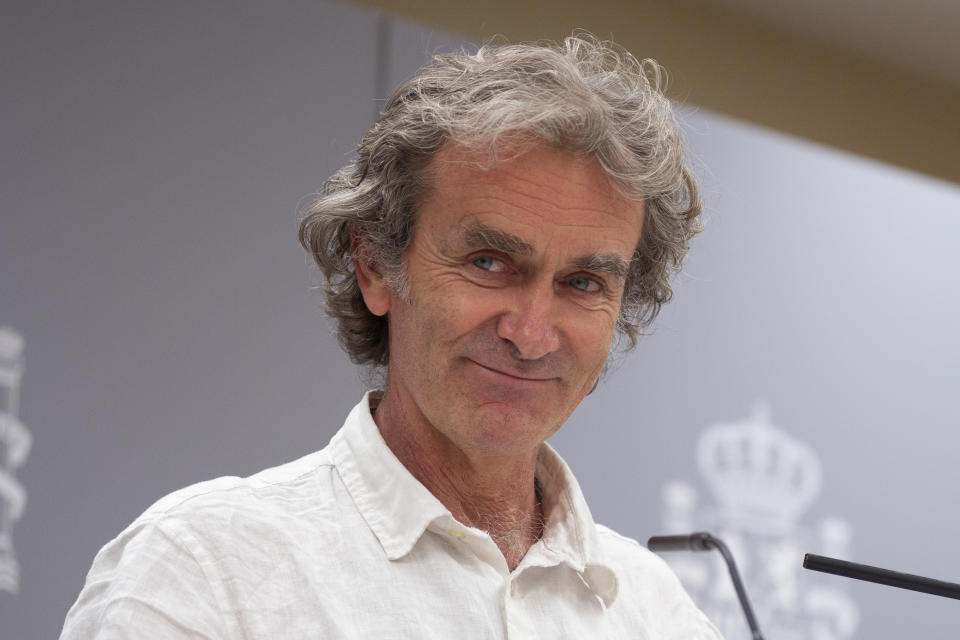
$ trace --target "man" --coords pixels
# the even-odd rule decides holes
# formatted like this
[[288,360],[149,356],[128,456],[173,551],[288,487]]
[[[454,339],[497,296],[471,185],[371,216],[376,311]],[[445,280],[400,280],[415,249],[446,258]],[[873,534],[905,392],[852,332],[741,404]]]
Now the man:
[[336,638],[671,638],[693,640],[719,637],[662,562],[636,543],[594,523],[570,469],[545,443],[596,384],[617,334],[632,347],[640,330],[670,296],[668,277],[678,266],[697,227],[700,203],[668,101],[659,93],[657,67],[589,37],[572,37],[561,44],[484,47],[473,55],[442,56],[398,89],[361,143],[356,160],[333,176],[302,222],[300,238],[325,275],[328,311],[337,319],[340,341],[355,363],[387,368],[385,390],[367,394],[326,449],[246,479],[224,478],[182,490],[161,500],[98,554],[78,601],[67,616],[63,637]]

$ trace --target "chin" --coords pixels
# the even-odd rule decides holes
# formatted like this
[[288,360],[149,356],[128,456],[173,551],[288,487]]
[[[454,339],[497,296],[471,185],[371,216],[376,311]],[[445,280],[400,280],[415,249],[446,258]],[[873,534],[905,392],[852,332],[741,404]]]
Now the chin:
[[547,416],[526,410],[518,409],[515,405],[504,403],[487,403],[478,407],[466,421],[467,435],[477,448],[491,451],[501,451],[505,453],[515,453],[541,444],[554,430],[551,423],[556,420],[556,416]]

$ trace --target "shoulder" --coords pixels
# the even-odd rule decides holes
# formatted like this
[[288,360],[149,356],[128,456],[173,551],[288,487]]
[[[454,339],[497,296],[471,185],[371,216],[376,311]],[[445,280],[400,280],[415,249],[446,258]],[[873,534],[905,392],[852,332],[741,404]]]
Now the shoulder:
[[[144,637],[164,637],[171,620],[180,626],[203,630],[203,637],[229,637],[236,634],[221,613],[235,607],[233,583],[240,579],[252,583],[282,569],[295,576],[294,541],[323,528],[316,524],[334,520],[321,514],[325,502],[337,501],[337,475],[324,450],[246,478],[222,477],[188,486],[158,500],[97,553],[82,590],[65,621],[63,638],[91,637],[115,624],[121,629],[135,615]],[[298,518],[305,510],[319,516],[311,520]]]
[[331,514],[341,510],[347,494],[326,449],[289,463],[262,471],[249,477],[222,477],[188,486],[165,496],[149,507],[106,547],[124,547],[134,538],[150,530],[161,533],[203,565],[221,564],[234,554],[275,547],[282,548],[297,536],[322,535],[323,529],[336,524]]
[[623,535],[606,526],[598,524],[596,526],[598,544],[607,561],[617,568],[633,569],[638,568],[650,571],[663,578],[669,578],[673,576],[673,572],[662,558],[650,551],[636,540]]
[[136,521],[149,521],[171,516],[186,515],[218,505],[242,506],[255,504],[262,507],[281,496],[286,497],[314,489],[329,483],[332,464],[326,448],[283,465],[267,469],[248,477],[225,476],[197,483],[175,491],[159,499],[140,516]]
[[623,535],[603,525],[596,525],[598,545],[605,560],[617,573],[619,581],[643,590],[685,597],[686,593],[672,569],[660,556],[650,551],[636,540]]
[[168,540],[170,550],[178,549],[186,555],[201,555],[201,541],[214,541],[218,538],[232,539],[235,544],[243,541],[233,535],[246,523],[271,523],[281,525],[290,519],[283,514],[299,514],[307,503],[315,507],[326,499],[335,499],[338,485],[336,472],[325,449],[289,463],[268,469],[248,477],[225,476],[187,486],[157,500],[99,552],[97,561],[112,551],[123,550],[146,538],[161,536]]
[[598,546],[607,563],[616,572],[619,589],[617,604],[638,607],[651,627],[663,630],[663,637],[692,639],[717,640],[722,637],[714,626],[696,606],[671,568],[660,556],[652,552],[635,540],[602,525],[596,525]]
[[90,572],[123,573],[158,561],[197,566],[206,577],[221,564],[223,558],[248,549],[262,548],[270,544],[279,545],[286,539],[302,532],[295,529],[299,514],[322,509],[325,502],[337,500],[338,478],[325,449],[292,462],[262,471],[249,477],[222,477],[190,485],[160,498],[99,551]]

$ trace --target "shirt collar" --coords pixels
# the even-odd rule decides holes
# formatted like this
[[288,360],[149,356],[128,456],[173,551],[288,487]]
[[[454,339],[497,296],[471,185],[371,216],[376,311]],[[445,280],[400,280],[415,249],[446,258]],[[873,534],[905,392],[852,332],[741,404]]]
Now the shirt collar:
[[[440,519],[454,520],[448,509],[403,466],[386,444],[372,416],[370,403],[379,401],[379,392],[368,392],[349,414],[342,429],[335,435],[330,444],[332,458],[359,511],[380,542],[389,560],[397,560],[409,553],[431,523]],[[614,571],[605,561],[597,540],[596,526],[576,479],[562,458],[548,445],[544,443],[538,457],[536,475],[541,488],[546,525],[542,540],[531,549],[521,566],[550,566],[563,563],[576,571],[587,586],[609,607],[617,597],[618,583]]]
[[529,554],[531,564],[545,564],[552,561],[565,564],[578,573],[586,585],[609,607],[617,597],[618,585],[616,574],[602,552],[597,539],[597,529],[580,487],[568,465],[549,444],[544,443],[538,456],[536,475],[542,491],[543,509],[546,525],[540,544],[543,552],[533,555]]
[[400,462],[386,444],[371,414],[370,401],[379,402],[379,392],[372,391],[366,393],[361,401],[349,414],[342,429],[332,439],[330,445],[333,460],[359,511],[380,542],[390,560],[396,560],[407,555],[433,520],[445,516],[450,517],[450,513]]

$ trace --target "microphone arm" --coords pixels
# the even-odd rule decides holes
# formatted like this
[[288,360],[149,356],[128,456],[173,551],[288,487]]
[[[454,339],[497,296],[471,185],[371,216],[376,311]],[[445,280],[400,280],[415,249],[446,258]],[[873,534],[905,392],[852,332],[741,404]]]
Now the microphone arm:
[[803,568],[827,573],[931,594],[949,598],[960,599],[960,584],[947,582],[910,574],[898,572],[866,565],[808,553],[804,555]]
[[752,635],[753,640],[763,640],[763,638],[732,555],[727,546],[719,539],[706,532],[699,532],[688,535],[654,536],[648,539],[647,548],[655,552],[692,551],[708,551],[712,549],[718,550],[726,563],[729,573]]

